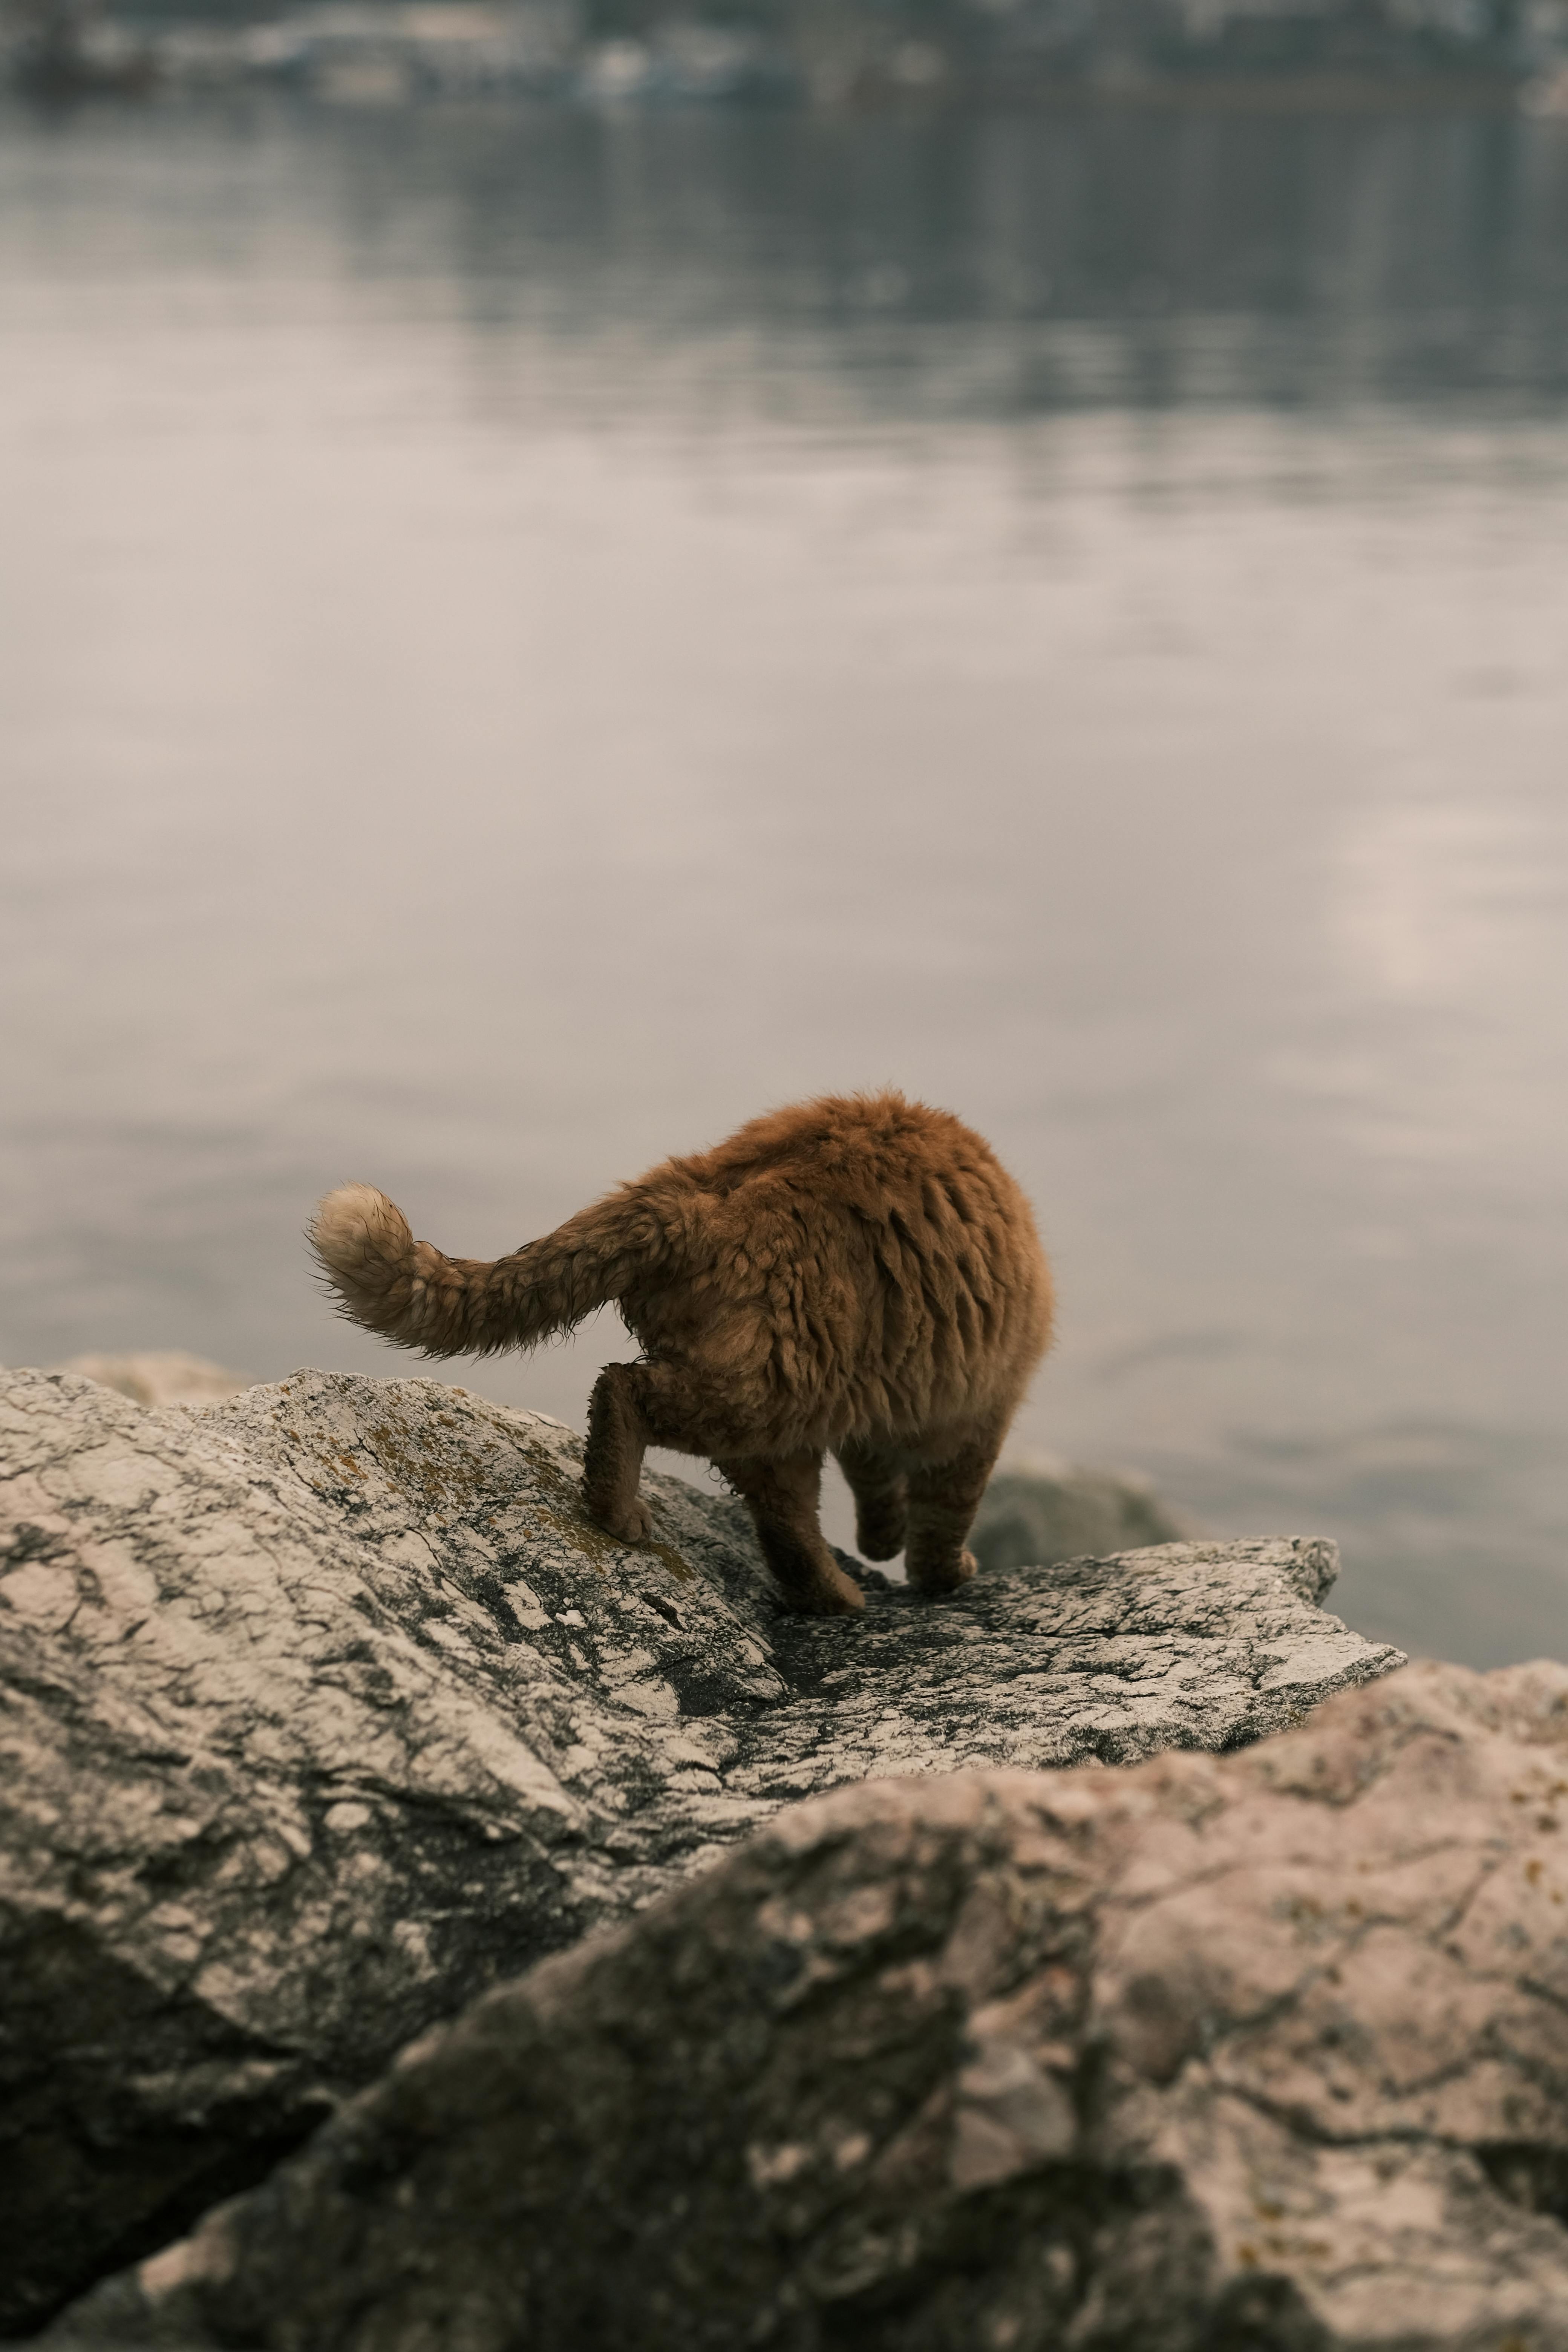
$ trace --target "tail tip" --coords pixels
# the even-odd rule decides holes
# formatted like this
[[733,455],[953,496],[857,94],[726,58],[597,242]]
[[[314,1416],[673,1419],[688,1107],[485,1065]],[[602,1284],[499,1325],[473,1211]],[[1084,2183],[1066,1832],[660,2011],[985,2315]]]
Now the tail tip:
[[308,1229],[308,1238],[319,1259],[330,1273],[352,1275],[363,1268],[367,1260],[401,1256],[411,1240],[410,1229],[397,1206],[384,1194],[368,1184],[353,1182],[336,1187],[319,1202]]

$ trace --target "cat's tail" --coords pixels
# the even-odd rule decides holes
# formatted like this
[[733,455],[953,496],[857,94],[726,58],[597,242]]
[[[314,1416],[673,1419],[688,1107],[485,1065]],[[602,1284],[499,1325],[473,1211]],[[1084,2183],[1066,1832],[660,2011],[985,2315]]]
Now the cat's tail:
[[596,1307],[617,1297],[659,1252],[647,1213],[622,1192],[576,1214],[552,1234],[492,1263],[451,1257],[414,1234],[393,1201],[371,1186],[356,1183],[338,1187],[319,1203],[307,1234],[342,1313],[377,1334],[435,1357],[489,1352],[528,1344],[574,1327]]

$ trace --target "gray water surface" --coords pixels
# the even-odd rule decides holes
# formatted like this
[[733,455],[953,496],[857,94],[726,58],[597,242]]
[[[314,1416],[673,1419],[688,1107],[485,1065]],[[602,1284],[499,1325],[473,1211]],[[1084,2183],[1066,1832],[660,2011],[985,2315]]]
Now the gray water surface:
[[[1334,1533],[1347,1553],[1341,1604],[1365,1631],[1480,1663],[1568,1647],[1568,125],[1533,121],[1025,118],[962,123],[160,108],[0,120],[1,1359],[46,1362],[84,1348],[190,1347],[261,1377],[302,1362],[420,1369],[332,1321],[309,1282],[298,1234],[314,1195],[350,1174],[380,1182],[446,1247],[487,1255],[544,1230],[613,1180],[800,1093],[895,1081],[988,1132],[1032,1192],[1060,1276],[1062,1338],[1017,1427],[1017,1446],[1141,1466],[1214,1528]],[[573,1420],[619,1333],[607,1317],[570,1346],[451,1376]]]

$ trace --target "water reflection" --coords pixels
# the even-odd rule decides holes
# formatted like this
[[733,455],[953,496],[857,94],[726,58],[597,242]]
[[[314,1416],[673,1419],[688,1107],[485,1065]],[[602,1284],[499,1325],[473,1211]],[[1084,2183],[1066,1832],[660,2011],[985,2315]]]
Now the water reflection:
[[[307,1360],[391,1366],[320,1311],[296,1240],[310,1199],[345,1174],[373,1177],[455,1250],[510,1247],[622,1174],[805,1088],[900,1079],[990,1130],[1035,1192],[1063,1276],[1064,1334],[1020,1442],[1143,1465],[1217,1525],[1324,1527],[1348,1546],[1347,1605],[1372,1631],[1479,1658],[1563,1646],[1568,1023],[1563,342],[1568,307],[1568,140],[1552,122],[1075,119],[858,124],[258,110],[7,121],[0,145],[1,659],[9,806],[4,866],[0,1355],[43,1361],[89,1347],[188,1346],[266,1375]],[[575,1418],[606,1333],[486,1379],[490,1389]]]
[[1229,400],[1294,408],[1364,400],[1486,394],[1553,401],[1568,382],[1568,138],[1562,124],[1460,117],[1409,121],[1110,116],[917,125],[536,121],[530,124],[359,123],[332,152],[354,220],[359,268],[395,268],[398,244],[428,200],[440,199],[444,254],[494,324],[525,319],[595,339],[639,323],[684,341],[749,326],[765,335],[816,330],[819,362],[881,408],[1005,415],[1101,403],[1157,406]]
[[1347,959],[1366,986],[1396,1004],[1459,1010],[1477,992],[1507,980],[1509,966],[1529,958],[1534,941],[1531,919],[1545,897],[1560,900],[1561,843],[1550,839],[1552,826],[1509,807],[1408,803],[1372,809],[1352,822],[1342,847],[1343,882],[1340,918]]

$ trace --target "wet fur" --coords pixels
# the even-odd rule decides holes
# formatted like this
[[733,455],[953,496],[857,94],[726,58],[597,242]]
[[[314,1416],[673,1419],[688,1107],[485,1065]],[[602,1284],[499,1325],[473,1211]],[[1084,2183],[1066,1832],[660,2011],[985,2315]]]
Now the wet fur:
[[603,1370],[592,1394],[583,1493],[590,1517],[622,1541],[641,1541],[650,1529],[637,1485],[649,1443],[710,1458],[747,1502],[773,1578],[790,1606],[820,1614],[862,1608],[860,1590],[838,1567],[819,1531],[817,1502],[824,1454],[836,1454],[856,1499],[858,1549],[874,1560],[905,1550],[910,1584],[931,1594],[952,1590],[974,1571],[963,1541],[1012,1416],[1050,1336],[1051,1285],[1027,1202],[984,1141],[947,1113],[889,1094],[818,1099],[757,1118],[711,1151],[670,1159],[571,1218],[552,1234],[492,1263],[452,1258],[414,1237],[399,1209],[373,1187],[345,1185],[319,1204],[310,1239],[346,1315],[381,1335],[439,1357],[529,1346],[615,1300],[643,1356]]

